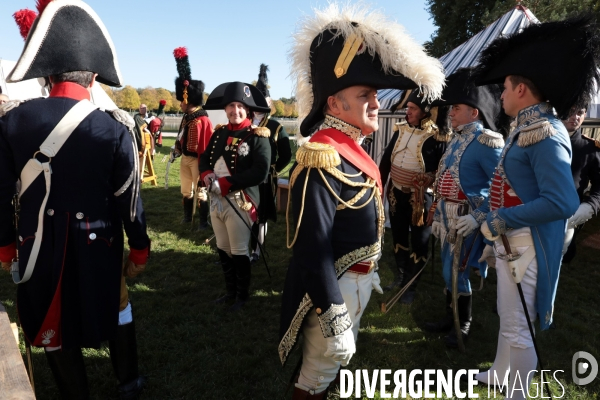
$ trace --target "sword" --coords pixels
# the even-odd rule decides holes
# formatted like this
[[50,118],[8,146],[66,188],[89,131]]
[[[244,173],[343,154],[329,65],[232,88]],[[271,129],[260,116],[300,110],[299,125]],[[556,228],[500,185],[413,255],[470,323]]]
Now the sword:
[[[406,285],[399,289],[399,291],[395,294],[386,302],[381,302],[381,313],[385,314],[390,311],[390,310],[397,302],[408,289],[413,282],[415,281],[425,268],[429,262],[433,257],[433,251],[427,259],[424,264],[411,280],[406,283]],[[437,240],[433,242],[434,247],[437,242]]]
[[[227,196],[222,196],[227,202],[244,224],[249,230],[251,234],[256,240],[258,245],[261,252],[262,258],[266,268],[269,278],[271,278],[270,269],[269,271],[268,265],[266,261],[264,253],[265,253],[263,248],[255,234],[252,232],[252,228],[248,224],[246,221],[239,212],[236,207]],[[209,187],[209,192],[212,187],[212,183],[215,181],[211,179],[211,183]]]
[[165,177],[165,189],[168,189],[169,172],[171,167],[171,165],[175,160],[177,158],[181,155],[180,154],[176,155],[175,148],[175,146],[172,146],[167,160],[167,156],[165,155],[161,161],[163,162],[167,161],[166,172]]
[[[461,253],[464,236],[461,234],[456,233],[456,228],[451,229],[455,232],[453,261],[452,266],[452,305],[455,331],[459,350],[461,353],[465,352],[464,344],[460,327],[460,322],[458,310],[458,275],[461,264]],[[467,204],[460,204],[457,209],[457,217],[464,215],[468,209]],[[448,240],[450,242],[450,236]]]
[[[519,294],[526,318],[528,326],[534,347],[537,358],[540,366],[540,370],[544,370],[544,369],[537,344],[534,333],[533,328],[524,296],[524,295],[520,281],[518,282],[515,281],[518,289]],[[520,254],[513,254],[508,239],[505,234],[501,234],[501,239],[504,246],[507,258],[507,262],[510,268],[510,264],[513,263],[520,258]],[[548,382],[544,381],[546,389],[550,395],[550,398],[553,398]],[[516,278],[516,277],[512,272],[511,275]]]
[[[19,249],[19,239],[18,230],[20,206],[18,193],[15,193],[12,201],[14,213],[14,223],[16,238],[16,255],[12,263],[12,270],[16,269],[18,274]],[[35,394],[35,388],[33,370],[33,366],[31,352],[31,346],[26,337],[24,341],[25,345],[27,364],[29,377],[31,386]],[[17,318],[17,326],[20,327],[20,320],[21,319]]]

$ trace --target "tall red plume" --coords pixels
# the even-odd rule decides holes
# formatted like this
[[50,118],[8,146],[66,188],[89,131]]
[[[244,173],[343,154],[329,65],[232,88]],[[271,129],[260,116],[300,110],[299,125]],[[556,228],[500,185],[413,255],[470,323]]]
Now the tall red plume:
[[14,13],[13,16],[19,28],[21,36],[26,39],[28,35],[34,21],[38,14],[35,11],[27,9],[23,9]]
[[163,106],[167,105],[166,104],[166,100],[162,99],[163,100],[160,100],[159,104]]
[[36,1],[36,5],[39,14],[43,14],[42,13],[46,7],[52,0],[38,0]]
[[174,49],[173,53],[175,58],[178,59],[182,58],[188,55],[186,47],[179,47],[175,49]]

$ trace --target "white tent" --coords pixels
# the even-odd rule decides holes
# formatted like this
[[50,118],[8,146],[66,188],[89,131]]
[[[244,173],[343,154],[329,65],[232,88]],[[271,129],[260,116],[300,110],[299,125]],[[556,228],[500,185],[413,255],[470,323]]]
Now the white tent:
[[[10,100],[26,100],[39,97],[47,97],[48,93],[44,85],[44,80],[40,78],[38,79],[31,79],[15,83],[7,83],[6,78],[15,66],[17,62],[0,59],[0,84],[3,94],[7,94]],[[92,88],[91,97],[91,101],[101,109],[106,110],[113,110],[118,108],[116,105],[104,91],[98,82]]]
[[[468,40],[440,58],[447,77],[460,68],[475,66],[480,52],[498,37],[509,35],[520,31],[532,23],[540,23],[530,10],[522,6],[518,5],[486,28]],[[399,112],[392,114],[390,108],[399,101],[402,91],[395,89],[385,89],[378,92],[378,96],[380,103],[380,115],[379,122],[380,128],[374,135],[374,139],[371,151],[371,156],[378,163],[392,135],[392,125],[400,120],[404,115]],[[600,114],[600,105],[596,104],[594,108],[595,115]]]

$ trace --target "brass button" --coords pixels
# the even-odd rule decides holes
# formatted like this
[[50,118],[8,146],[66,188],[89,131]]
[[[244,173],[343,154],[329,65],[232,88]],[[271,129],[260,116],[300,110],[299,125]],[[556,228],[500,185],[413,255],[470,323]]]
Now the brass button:
[[52,216],[54,215],[54,210],[52,209],[48,209],[47,211],[47,215]]
[[317,314],[321,314],[322,310],[320,308],[316,308],[316,310]]
[[91,240],[95,240],[96,239],[96,235],[95,233],[91,233],[89,236],[90,241]]
[[76,218],[80,220],[84,218],[84,214],[80,212],[79,211],[76,215]]

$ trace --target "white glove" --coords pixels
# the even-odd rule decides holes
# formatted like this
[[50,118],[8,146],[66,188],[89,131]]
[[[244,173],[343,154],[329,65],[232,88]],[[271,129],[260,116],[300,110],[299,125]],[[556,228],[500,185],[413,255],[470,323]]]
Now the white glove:
[[565,255],[572,240],[574,235],[574,227],[569,227],[566,232],[563,246],[562,253],[563,257]]
[[439,239],[442,227],[442,226],[441,222],[435,221],[433,221],[432,226],[432,233],[437,239],[438,237]]
[[489,227],[487,221],[484,221],[481,226],[480,229],[485,238],[489,240],[490,241],[495,241],[499,236],[494,237]]
[[462,216],[458,219],[456,227],[457,227],[457,233],[464,237],[468,236],[479,227],[478,223],[472,215],[468,214],[469,215]]
[[372,279],[372,289],[373,289],[380,294],[383,294],[383,291],[380,285],[381,283],[380,278],[377,272],[375,272]]
[[494,268],[496,267],[496,259],[494,250],[493,246],[487,244],[483,251],[481,256],[478,260],[478,262],[485,262],[487,263],[489,267]]
[[573,228],[584,223],[592,217],[594,213],[593,207],[587,202],[580,203],[580,205],[574,215],[568,220],[568,224],[569,228]]
[[327,345],[327,349],[323,356],[330,357],[334,360],[340,362],[342,366],[347,366],[349,362],[356,350],[353,331],[352,330],[352,326],[339,335],[326,338]]
[[209,192],[219,196],[221,196],[222,195],[220,185],[218,181],[219,180],[214,180],[211,185],[209,190],[211,191]]
[[212,181],[217,179],[215,174],[214,173],[210,173],[206,175],[203,180],[207,188],[211,188],[210,187]]

